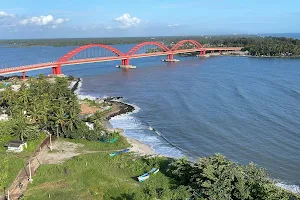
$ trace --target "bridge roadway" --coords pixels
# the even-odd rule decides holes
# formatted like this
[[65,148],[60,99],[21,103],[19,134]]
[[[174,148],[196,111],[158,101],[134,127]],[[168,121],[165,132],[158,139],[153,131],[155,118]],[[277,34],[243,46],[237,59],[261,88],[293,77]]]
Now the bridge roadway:
[[23,77],[25,76],[25,72],[43,69],[51,68],[55,68],[59,65],[62,66],[75,65],[89,63],[105,62],[110,61],[132,59],[147,57],[160,56],[173,54],[193,52],[202,52],[211,51],[211,52],[218,51],[238,51],[242,49],[242,47],[207,47],[203,48],[199,48],[178,50],[170,52],[171,51],[160,52],[150,53],[136,54],[130,55],[130,56],[125,54],[121,56],[103,57],[82,59],[70,60],[63,62],[54,62],[40,63],[32,65],[27,65],[9,68],[0,69],[0,75],[5,75],[17,73],[23,73]]

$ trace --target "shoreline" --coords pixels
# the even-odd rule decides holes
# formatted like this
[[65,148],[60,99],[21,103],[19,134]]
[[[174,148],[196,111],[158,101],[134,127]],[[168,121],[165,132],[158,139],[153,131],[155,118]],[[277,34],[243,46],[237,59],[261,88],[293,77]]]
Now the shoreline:
[[[109,131],[114,131],[119,132],[122,137],[126,138],[126,139],[131,146],[130,151],[135,153],[141,156],[151,156],[158,155],[155,152],[149,145],[145,144],[138,140],[134,138],[125,135],[124,131],[125,130],[117,127],[115,129],[112,124],[108,121],[114,117],[122,115],[129,115],[135,111],[135,107],[127,103],[120,101],[121,97],[109,97],[104,99],[105,102],[113,104],[112,105],[112,110],[105,114],[105,118],[103,124],[104,127]],[[92,107],[91,107],[85,103],[81,103],[81,113],[85,115],[92,114],[97,111],[101,110],[100,108]],[[82,82],[82,79],[78,79],[80,80],[76,83],[78,87],[78,82]],[[74,90],[75,93],[75,91],[80,89],[80,87]],[[79,95],[79,92],[76,92],[77,96]],[[102,98],[97,98],[99,101],[99,99],[103,100]]]
[[[138,140],[134,138],[130,137],[126,135],[124,129],[120,128],[114,128],[112,124],[111,124],[109,120],[114,117],[121,115],[128,115],[132,113],[135,110],[134,107],[128,104],[121,102],[117,102],[115,100],[115,103],[118,103],[119,107],[120,110],[116,112],[110,113],[110,114],[106,119],[104,122],[104,127],[109,131],[115,131],[119,132],[121,136],[125,137],[127,141],[131,146],[130,151],[135,153],[141,156],[151,156],[156,155],[154,151],[149,145],[145,144]],[[127,110],[123,108],[126,107],[131,107],[134,109],[131,111],[125,111]]]

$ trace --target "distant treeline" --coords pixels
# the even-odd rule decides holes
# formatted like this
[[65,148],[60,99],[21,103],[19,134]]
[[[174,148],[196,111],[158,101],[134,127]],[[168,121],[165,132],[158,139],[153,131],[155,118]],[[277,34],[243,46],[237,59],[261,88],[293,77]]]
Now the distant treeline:
[[167,45],[178,42],[178,41],[187,39],[196,40],[203,44],[208,44],[213,46],[222,45],[226,45],[237,46],[241,45],[239,39],[243,37],[223,36],[171,36],[165,37],[137,37],[103,38],[86,38],[50,39],[26,39],[20,40],[0,40],[0,44],[8,44],[18,46],[52,46],[56,47],[65,46],[78,46],[90,44],[104,44],[108,45],[121,44],[135,44],[147,41],[157,41],[165,43]]
[[39,39],[17,40],[1,40],[0,44],[5,45],[12,45],[15,47],[42,46],[52,46],[56,47],[65,46],[80,46],[82,45],[99,43],[108,45],[121,44],[135,44],[147,41],[158,41],[163,43],[169,46],[181,40],[188,39],[195,40],[206,46],[216,47],[217,46],[230,46],[235,47],[240,46],[244,47],[243,51],[249,51],[249,54],[255,56],[300,56],[300,40],[296,39],[277,37],[244,36],[174,36],[172,37],[137,37],[115,38],[87,38],[65,39]]

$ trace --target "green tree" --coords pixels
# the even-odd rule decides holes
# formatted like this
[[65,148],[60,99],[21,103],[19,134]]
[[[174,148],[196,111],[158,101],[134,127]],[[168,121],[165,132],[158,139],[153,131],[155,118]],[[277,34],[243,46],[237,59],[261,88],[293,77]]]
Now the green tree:
[[58,108],[56,111],[55,110],[53,117],[52,115],[52,119],[53,119],[56,130],[57,137],[59,137],[61,132],[62,133],[63,133],[65,129],[65,126],[67,121],[67,117],[65,111],[63,107]]
[[186,157],[176,160],[169,165],[168,173],[169,172],[171,172],[172,176],[176,178],[180,183],[184,185],[188,185],[190,182],[190,180],[192,169],[191,163],[188,161]]

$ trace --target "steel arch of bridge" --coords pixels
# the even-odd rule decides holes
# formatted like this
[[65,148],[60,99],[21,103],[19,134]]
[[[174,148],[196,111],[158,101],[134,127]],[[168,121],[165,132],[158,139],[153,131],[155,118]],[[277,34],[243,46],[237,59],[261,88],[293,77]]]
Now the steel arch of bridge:
[[156,46],[160,48],[165,52],[167,52],[171,50],[166,46],[163,44],[159,42],[154,42],[154,41],[152,42],[145,42],[138,44],[130,49],[126,54],[126,56],[130,56],[129,57],[135,54],[138,50],[147,45],[151,45]]
[[86,50],[87,49],[97,47],[106,49],[114,53],[119,57],[124,56],[124,53],[113,47],[108,45],[98,44],[89,44],[91,45],[86,45],[78,47],[67,53],[63,56],[57,61],[57,66],[52,68],[52,73],[55,74],[61,74],[61,64],[62,64],[68,61],[74,56],[82,51]]
[[171,47],[173,48],[169,49],[172,51],[175,51],[179,49],[179,47],[187,43],[191,43],[195,45],[197,49],[201,49],[205,48],[197,41],[193,40],[183,40],[181,41],[180,41]]
[[[122,65],[129,65],[129,61],[134,55],[138,55],[139,54],[134,54],[143,47],[149,45],[157,46],[158,48],[162,49],[163,52],[167,53],[167,59],[174,59],[174,54],[177,49],[178,51],[178,48],[186,43],[190,43],[194,44],[199,51],[203,46],[198,42],[194,40],[183,40],[177,43],[170,49],[165,45],[163,43],[155,41],[142,42],[133,47],[126,53],[125,54],[117,49],[113,47],[107,45],[99,44],[92,44],[79,47],[74,49],[63,56],[56,62],[57,64],[56,66],[52,68],[52,73],[55,74],[61,74],[61,70],[62,64],[64,64],[68,62],[72,57],[84,50],[95,47],[98,47],[106,49],[116,54],[122,61]],[[155,52],[158,53],[160,52]]]
[[66,62],[67,61],[77,54],[84,50],[95,47],[98,47],[106,49],[114,53],[118,56],[124,56],[124,53],[115,48],[111,46],[100,44],[89,44],[91,45],[87,45],[76,48],[66,54],[60,58],[57,62],[58,63]]
[[170,52],[170,54],[172,54],[181,46],[186,43],[191,43],[195,45],[199,50],[203,48],[203,46],[198,42],[194,40],[183,40],[177,43],[170,49],[165,45],[159,42],[153,42],[155,41],[149,42],[145,42],[138,44],[130,49],[126,54],[125,54],[119,50],[113,47],[108,45],[98,44],[94,44],[86,45],[76,48],[62,56],[58,61],[57,59],[57,64],[61,64],[66,62],[68,61],[74,56],[82,51],[83,51],[90,48],[97,47],[106,49],[114,53],[118,56],[120,57],[129,58],[137,52],[138,50],[147,45],[152,45],[156,46],[160,48],[165,52]]

